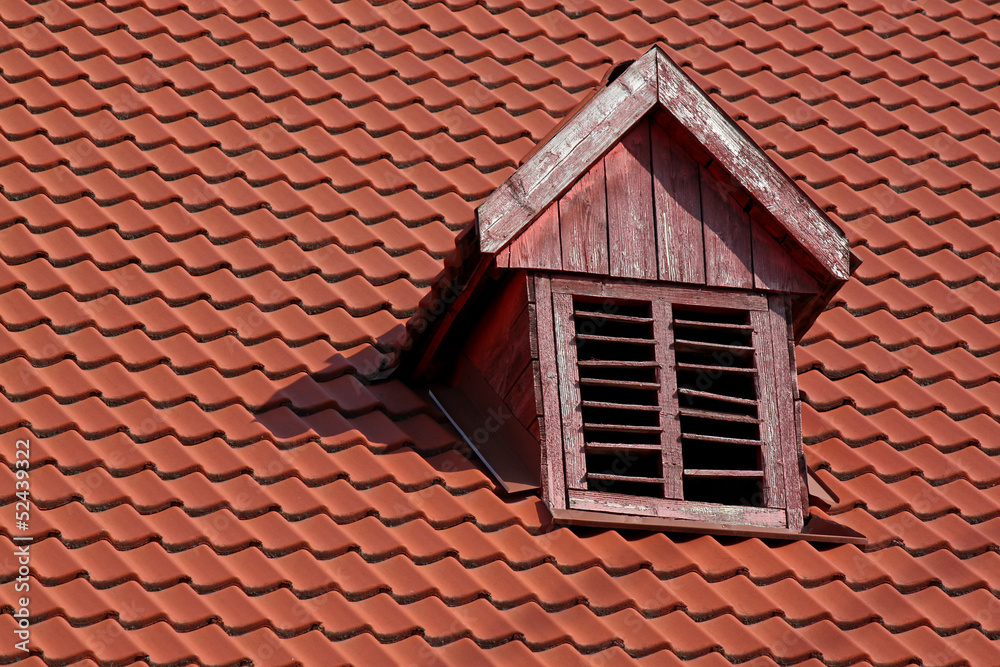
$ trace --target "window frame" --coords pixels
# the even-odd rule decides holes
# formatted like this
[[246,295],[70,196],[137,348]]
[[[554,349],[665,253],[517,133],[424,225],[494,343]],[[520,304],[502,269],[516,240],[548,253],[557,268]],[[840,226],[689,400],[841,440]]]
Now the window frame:
[[[789,346],[787,307],[783,297],[755,291],[617,280],[613,278],[591,279],[537,274],[534,281],[538,307],[536,321],[541,377],[551,379],[542,386],[543,412],[546,426],[543,439],[547,501],[555,508],[673,519],[682,519],[772,528],[802,529],[803,513],[799,464],[802,450],[796,411],[793,351]],[[765,498],[763,507],[729,505],[673,498],[645,497],[586,490],[579,383],[576,361],[575,329],[572,322],[572,298],[639,300],[652,303],[661,392],[660,398],[664,476],[682,482],[680,443],[679,404],[673,360],[672,305],[713,307],[749,311],[754,333],[760,439],[764,443],[763,462]]]

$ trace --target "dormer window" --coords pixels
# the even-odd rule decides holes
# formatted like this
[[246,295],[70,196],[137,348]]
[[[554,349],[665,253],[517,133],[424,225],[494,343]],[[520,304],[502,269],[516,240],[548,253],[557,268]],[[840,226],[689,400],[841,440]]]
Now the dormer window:
[[[808,512],[794,357],[794,345],[849,274],[850,254],[844,234],[655,46],[579,107],[478,209],[477,247],[472,252],[460,317],[436,331],[417,375],[440,363],[449,380],[431,394],[509,492],[539,490],[557,522],[614,523],[626,517],[645,526],[798,533]],[[476,442],[489,409],[514,415],[492,437]]]
[[[685,519],[713,519],[756,526],[787,526],[788,498],[801,505],[796,448],[775,429],[781,409],[792,404],[788,383],[776,383],[774,345],[787,354],[787,328],[783,316],[772,317],[766,296],[730,291],[709,292],[688,287],[552,278],[552,330],[539,329],[539,337],[553,336],[559,380],[564,473],[568,508]],[[559,456],[551,456],[550,465],[560,466]]]

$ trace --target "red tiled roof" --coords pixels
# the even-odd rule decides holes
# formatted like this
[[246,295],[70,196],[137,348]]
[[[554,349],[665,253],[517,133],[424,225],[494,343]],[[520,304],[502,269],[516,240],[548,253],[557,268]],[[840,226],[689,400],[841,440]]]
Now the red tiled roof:
[[[1000,633],[1000,377],[995,369],[1000,348],[1000,10],[979,0],[755,2],[536,0],[367,5],[364,1],[112,2],[3,0],[0,35],[0,453],[11,467],[18,437],[32,442],[31,665],[78,664],[513,664],[623,663],[721,665],[757,658],[797,665],[995,665]],[[656,42],[842,226],[863,263],[804,341],[798,353],[807,461],[841,499],[828,515],[870,537],[869,547],[550,527],[538,498],[504,499],[486,475],[462,455],[455,435],[418,389],[390,377],[408,343],[406,325],[419,311],[477,206],[617,62],[635,58]],[[0,634],[11,638],[16,564],[4,557]],[[12,546],[14,476],[4,466],[1,541]],[[5,640],[0,661],[21,657]]]

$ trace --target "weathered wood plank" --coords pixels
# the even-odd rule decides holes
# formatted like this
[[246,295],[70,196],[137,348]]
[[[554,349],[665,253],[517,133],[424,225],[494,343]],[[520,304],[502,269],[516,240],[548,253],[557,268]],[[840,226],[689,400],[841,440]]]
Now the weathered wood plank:
[[604,162],[600,161],[588,170],[558,202],[562,253],[562,270],[608,275],[608,238],[605,170]]
[[587,166],[591,165],[617,141],[623,133],[644,115],[656,103],[657,69],[657,50],[653,49],[641,57],[614,81],[594,95],[571,120],[484,201],[477,211],[480,236],[480,248],[485,253],[497,253],[519,231],[563,192]]
[[657,259],[652,190],[649,121],[643,120],[631,130],[609,152],[604,159],[606,173],[608,218],[607,224],[610,276],[655,280],[657,276]]
[[722,184],[702,170],[701,188],[704,231],[704,250],[707,285],[714,286],[752,288],[753,282],[751,233],[748,214],[739,208]]
[[795,293],[818,293],[820,289],[817,283],[800,264],[795,261],[764,226],[755,220],[751,220],[751,228],[753,252],[754,284],[755,289]]
[[[527,308],[529,321],[529,347],[530,357],[534,360],[538,360],[538,339],[536,305],[530,300]],[[528,283],[533,285],[533,280]]]
[[769,295],[769,311],[765,314],[770,328],[773,359],[776,413],[783,418],[778,420],[778,435],[780,446],[780,457],[777,462],[783,471],[789,529],[799,530],[804,521],[802,482],[799,466],[799,458],[801,451],[801,432],[795,416],[795,399],[798,394],[794,363],[794,358],[790,358],[787,331],[785,297],[781,295]]
[[534,385],[534,403],[536,412],[536,416],[541,417],[544,413],[541,370],[539,361],[537,359],[532,361],[531,367],[531,371],[533,375]]
[[490,254],[496,253],[570,185],[578,174],[612,146],[618,138],[653,106],[656,97],[671,113],[757,201],[788,228],[794,238],[834,280],[846,280],[850,271],[848,241],[818,207],[659,49],[655,46],[614,81],[588,101],[582,109],[483,203],[477,211],[481,251]]
[[810,542],[867,544],[867,539],[859,533],[843,526],[813,517],[800,533],[782,528],[767,528],[752,526],[737,526],[712,522],[644,516],[631,516],[610,512],[584,511],[552,508],[551,513],[556,524],[604,527],[620,529],[640,529],[689,533],[697,533],[766,539],[805,540]]
[[508,268],[510,264],[510,260],[511,246],[507,246],[496,255],[495,260],[496,266],[499,268]]
[[702,478],[708,478],[712,479],[717,478],[759,478],[763,477],[763,472],[759,470],[741,470],[719,469],[685,469],[683,474],[687,477]]
[[559,371],[556,353],[550,280],[547,276],[534,276],[535,298],[538,327],[540,386],[542,390],[543,419],[539,423],[543,457],[542,470],[546,482],[543,486],[543,499],[552,507],[567,508],[559,386]]
[[786,489],[785,470],[782,464],[785,444],[782,440],[779,424],[782,420],[777,397],[777,382],[774,355],[773,335],[768,311],[754,311],[749,315],[754,329],[753,338],[755,350],[755,364],[758,370],[756,381],[758,401],[759,435],[762,445],[761,453],[764,463],[764,502],[769,507],[786,507]]
[[683,498],[683,464],[680,422],[677,410],[678,400],[677,377],[673,346],[672,307],[670,302],[659,299],[653,301],[654,335],[656,342],[655,357],[659,367],[660,387],[658,393],[658,400],[660,408],[661,446],[661,457],[664,482],[664,497],[675,499]]
[[[501,338],[498,344],[488,349],[481,361],[480,370],[491,386],[502,396],[506,396],[521,374],[531,363],[527,307],[525,307],[514,321],[503,331],[507,334]],[[501,322],[496,326],[504,326]]]
[[731,308],[747,310],[768,310],[768,301],[766,297],[752,292],[737,292],[707,291],[701,288],[676,285],[655,284],[647,285],[636,285],[608,280],[598,281],[593,279],[563,276],[551,279],[551,290],[558,292],[604,298],[627,298],[647,300],[652,297],[665,300],[675,304],[682,303],[686,305]]
[[582,415],[573,311],[572,296],[568,294],[552,293],[554,330],[556,338],[556,351],[559,374],[559,388],[563,443],[565,455],[566,477],[566,488],[571,489],[585,489],[587,484]]
[[702,502],[655,498],[579,490],[569,490],[569,509],[611,512],[627,512],[631,514],[674,519],[690,519],[712,523],[739,524],[773,528],[785,528],[785,511],[781,509],[722,505]]
[[661,51],[657,48],[657,85],[659,101],[719,162],[763,206],[790,231],[798,243],[808,250],[834,279],[845,280],[849,277],[849,249],[846,237],[833,225],[827,217],[749,137],[730,119]]
[[696,161],[685,152],[659,123],[651,123],[652,164],[659,278],[663,280],[700,284],[705,284],[705,266],[701,207],[700,168]]
[[[558,204],[554,202],[508,246],[510,252],[509,267],[562,270],[562,260]],[[498,257],[504,254],[506,248]]]

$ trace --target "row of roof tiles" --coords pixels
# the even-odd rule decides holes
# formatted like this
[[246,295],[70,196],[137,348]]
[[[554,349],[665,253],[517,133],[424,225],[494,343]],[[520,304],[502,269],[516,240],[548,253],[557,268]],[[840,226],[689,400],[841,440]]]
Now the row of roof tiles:
[[[241,563],[255,561],[257,549],[273,563],[265,572],[288,565],[309,566],[289,584],[307,597],[317,589],[350,591],[352,595],[374,594],[374,583],[402,564],[423,573],[425,590],[438,586],[437,596],[464,600],[476,590],[468,578],[489,586],[501,607],[519,602],[508,599],[507,585],[556,607],[588,599],[580,589],[574,599],[549,591],[595,586],[593,605],[628,606],[627,591],[653,579],[633,573],[648,570],[663,582],[652,590],[675,590],[686,608],[699,609],[701,604],[725,604],[719,594],[683,596],[681,588],[692,585],[669,582],[695,571],[700,588],[746,574],[758,587],[789,579],[812,591],[839,580],[847,585],[833,587],[845,594],[879,588],[871,597],[914,593],[929,587],[941,587],[955,598],[979,590],[995,594],[997,559],[989,540],[996,541],[997,518],[972,524],[951,512],[929,518],[904,510],[877,516],[862,507],[839,511],[835,516],[850,520],[875,537],[867,554],[846,546],[819,551],[813,547],[781,548],[754,540],[720,541],[707,535],[699,538],[625,538],[605,534],[574,534],[565,529],[537,534],[518,524],[498,527],[466,520],[435,529],[424,518],[334,517],[321,513],[292,520],[272,511],[245,519],[224,508],[193,516],[176,507],[145,514],[125,503],[97,511],[73,502],[39,512],[31,533],[41,545],[53,540],[63,543],[38,548],[55,560],[38,567],[38,577],[50,583],[76,578],[80,569],[109,550],[122,552],[97,569],[118,582],[136,579],[151,588],[175,585],[178,571],[183,581],[214,590],[219,585],[243,586],[259,594],[258,583],[278,575],[258,573],[244,577]],[[329,568],[331,559],[356,563],[356,577],[340,579],[345,570]],[[201,560],[214,574],[183,569],[190,558]],[[742,608],[768,603],[747,593]],[[132,553],[150,555],[148,566],[136,566]],[[531,583],[547,572],[551,574],[545,587]],[[884,497],[888,486],[869,475]],[[392,589],[402,601],[414,591]],[[735,582],[715,590],[739,589],[745,582]],[[451,570],[453,576],[439,581],[431,577]],[[214,551],[220,560],[198,555]],[[633,597],[641,609],[647,597]],[[67,548],[72,559],[58,555]],[[878,621],[878,613],[869,615],[868,621]]]
[[[543,35],[559,43],[581,38],[600,46],[616,39],[643,43],[666,23],[685,29],[718,50],[734,42],[798,37],[801,50],[817,49],[821,43],[806,36],[816,32],[826,42],[832,29],[843,38],[869,32],[891,37],[906,33],[924,42],[946,36],[965,42],[994,35],[999,28],[993,8],[973,0],[957,6],[938,0],[934,2],[852,3],[837,2],[821,3],[744,3],[723,2],[710,6],[694,2],[670,3],[655,0],[613,3],[575,2],[566,7],[558,3],[537,4],[517,2],[461,3],[464,8],[442,4],[414,6],[398,1],[377,8],[360,1],[335,3],[270,3],[266,8],[255,3],[247,14],[212,5],[200,12],[178,3],[150,6],[80,3],[71,10],[60,3],[49,3],[44,11],[19,1],[8,3],[1,17],[11,28],[42,24],[61,33],[80,27],[99,35],[120,31],[143,37],[166,33],[185,42],[206,35],[223,44],[247,40],[269,46],[289,41],[307,49],[332,42],[323,32],[348,26],[364,33],[377,33],[368,39],[402,40],[428,34],[439,40],[463,31],[479,39],[507,35],[521,43]],[[882,54],[870,39],[865,45],[865,55],[876,59]],[[792,24],[797,30],[780,30]]]
[[380,450],[406,445],[437,453],[454,444],[454,436],[426,413],[393,419],[379,410],[350,416],[330,407],[310,414],[300,414],[285,405],[257,414],[239,404],[213,410],[201,407],[190,401],[160,408],[147,400],[137,400],[122,404],[113,404],[93,396],[71,403],[62,403],[50,394],[43,394],[17,403],[6,397],[0,399],[0,429],[7,431],[29,423],[37,437],[45,437],[72,430],[91,440],[124,431],[140,442],[171,435],[188,444],[200,443],[216,437],[224,437],[231,445],[240,446],[266,439],[287,447],[313,440],[334,448],[367,441]]
[[[840,659],[865,655],[857,644],[849,649],[834,646],[838,629],[849,643],[855,634],[865,642],[879,637],[884,643],[878,657],[887,662],[915,657],[925,650],[949,651],[952,636],[942,638],[922,624],[928,619],[912,605],[926,605],[935,610],[935,620],[954,634],[977,631],[951,624],[951,618],[965,619],[990,603],[977,592],[953,599],[933,588],[904,602],[902,596],[883,586],[861,594],[836,590],[844,585],[836,582],[806,593],[791,583],[793,590],[781,591],[785,583],[763,588],[758,599],[773,595],[788,615],[787,622],[772,614],[783,609],[775,604],[740,610],[739,578],[702,590],[705,608],[662,612],[636,626],[637,611],[630,608],[598,614],[579,604],[541,612],[533,601],[499,609],[483,598],[452,607],[436,594],[399,601],[384,593],[350,599],[340,592],[328,592],[303,600],[283,588],[251,597],[232,586],[212,592],[196,592],[185,583],[152,593],[131,581],[99,592],[82,578],[41,588],[35,603],[39,621],[64,614],[78,623],[113,618],[133,631],[160,623],[181,634],[208,627],[221,627],[229,636],[240,636],[263,626],[286,638],[317,630],[328,636],[346,638],[369,632],[384,640],[416,634],[435,644],[451,643],[469,632],[480,646],[519,641],[534,649],[566,643],[589,653],[620,644],[628,654],[639,656],[667,648],[682,656],[698,656],[716,649],[735,660],[760,654],[755,648],[761,637],[775,641],[769,653],[782,661],[797,662],[819,653]],[[698,575],[688,575],[659,586],[668,600],[670,583],[690,596]],[[832,608],[846,619],[839,625],[825,618]],[[881,612],[888,630],[870,619]],[[795,640],[784,644],[779,639],[792,631]],[[816,614],[803,622],[796,612]],[[789,612],[789,599],[802,607]],[[221,608],[229,610],[221,619],[214,610]],[[728,594],[733,602],[723,601],[719,596]],[[749,589],[761,588],[743,579]]]
[[[64,177],[56,182],[39,182],[53,198],[73,196],[64,182],[72,175],[87,184],[103,181],[85,178],[107,170],[104,181],[115,176],[129,184],[140,184],[139,177],[153,177],[169,183],[195,176],[207,188],[239,179],[254,187],[282,182],[300,191],[326,183],[345,193],[366,186],[379,191],[413,189],[430,198],[454,191],[468,198],[482,197],[485,173],[514,166],[507,148],[494,144],[492,151],[443,155],[444,163],[437,163],[437,156],[417,147],[390,157],[359,129],[348,134],[370,143],[371,157],[356,164],[344,156],[352,147],[351,136],[304,146],[309,135],[324,134],[305,130],[287,136],[298,144],[294,152],[284,151],[272,160],[257,151],[229,150],[232,125],[215,135],[210,145],[187,148],[168,143],[141,149],[121,136],[119,142],[96,144],[78,127],[62,126],[43,134],[36,118],[28,126],[14,122],[4,130],[13,140],[0,139],[0,165],[13,177],[27,164],[34,170],[65,168]],[[759,124],[763,144],[777,147],[786,160],[782,163],[789,174],[820,190],[842,182],[859,191],[884,184],[901,193],[928,187],[940,196],[964,189],[987,199],[1000,191],[1000,180],[969,153],[959,155],[963,145],[955,142],[955,130],[934,139],[939,145],[938,158],[922,144],[914,146],[910,133],[915,133],[914,127],[893,129],[865,145],[861,156],[850,135],[870,131],[857,126],[840,128],[818,125],[798,131],[783,123]],[[963,138],[982,144],[984,132],[976,131]],[[946,132],[946,122],[940,122],[930,134]],[[21,189],[12,185],[11,195],[21,194]],[[938,160],[941,155],[950,159],[948,166]],[[17,110],[9,106],[4,112],[11,114]],[[808,150],[819,145],[822,152]]]
[[[429,656],[439,664],[460,666],[473,663],[482,658],[483,646],[470,638],[454,638],[431,649],[426,639],[415,634],[387,641],[369,632],[341,636],[333,647],[328,637],[319,630],[286,639],[266,628],[252,631],[243,636],[231,637],[220,628],[212,626],[186,634],[179,634],[162,624],[156,624],[127,635],[120,624],[112,620],[101,621],[82,631],[76,630],[62,619],[53,619],[39,625],[34,634],[56,660],[86,666],[109,663],[131,665],[147,664],[147,660],[168,664],[181,663],[202,657],[212,664],[226,665],[244,663],[248,660],[267,667],[289,664],[297,660],[318,664],[402,664]],[[582,656],[572,644],[565,642],[546,646],[540,655],[520,641],[513,641],[489,646],[491,658],[505,664],[543,665],[547,664],[582,665],[598,660],[605,664],[693,665],[697,667],[720,667],[732,664],[715,641],[698,646],[685,655],[683,662],[669,648],[635,657],[616,647],[602,648]],[[972,634],[963,633],[950,643],[942,644],[926,640],[917,631],[915,638],[920,649],[931,649],[954,665],[960,651],[979,656],[989,656],[989,647]],[[838,657],[862,667],[870,667],[871,663],[857,660],[865,651],[858,645],[878,636],[868,632],[857,632],[848,645],[838,644]],[[832,643],[836,628],[822,627],[814,634],[821,644]],[[794,663],[803,667],[820,667],[823,663],[813,658],[806,657]],[[92,661],[92,645],[96,638],[102,650],[97,662]],[[904,649],[887,655],[904,660],[913,653]],[[737,658],[760,656],[759,651],[747,651]],[[45,663],[30,660],[24,664],[34,667]],[[725,622],[713,624],[721,631]],[[108,641],[126,636],[128,641]],[[899,644],[894,641],[889,645],[895,650]]]

